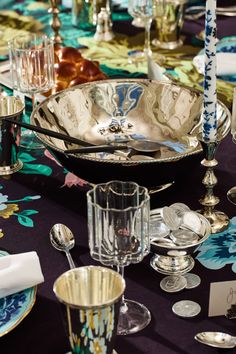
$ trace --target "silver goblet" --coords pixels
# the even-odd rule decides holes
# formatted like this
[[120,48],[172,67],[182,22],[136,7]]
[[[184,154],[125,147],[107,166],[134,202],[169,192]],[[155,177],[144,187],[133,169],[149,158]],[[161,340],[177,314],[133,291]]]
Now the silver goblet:
[[[133,182],[112,181],[107,183],[97,185],[87,193],[88,211],[89,244],[91,257],[105,265],[110,266],[117,266],[123,276],[124,274],[124,267],[130,264],[140,262],[150,252],[149,231],[150,199],[147,189]],[[118,328],[118,333],[123,335],[134,333],[141,330],[150,322],[151,318],[150,312],[144,305],[132,300],[128,300],[123,297],[120,312]]]

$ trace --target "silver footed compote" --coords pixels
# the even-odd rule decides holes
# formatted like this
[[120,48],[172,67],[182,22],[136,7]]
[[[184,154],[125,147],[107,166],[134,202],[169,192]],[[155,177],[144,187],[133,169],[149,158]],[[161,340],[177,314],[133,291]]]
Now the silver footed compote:
[[[149,234],[149,216],[150,208],[149,204],[150,200],[147,189],[133,182],[112,181],[107,183],[99,184],[87,193],[88,211],[88,225],[90,254],[92,258],[107,266],[116,266],[123,277],[124,273],[124,267],[130,264],[141,262],[144,257],[148,254],[150,249]],[[150,311],[144,305],[132,300],[128,300],[123,297],[122,300],[118,326],[118,334],[123,335],[135,333],[147,326],[151,319]]]

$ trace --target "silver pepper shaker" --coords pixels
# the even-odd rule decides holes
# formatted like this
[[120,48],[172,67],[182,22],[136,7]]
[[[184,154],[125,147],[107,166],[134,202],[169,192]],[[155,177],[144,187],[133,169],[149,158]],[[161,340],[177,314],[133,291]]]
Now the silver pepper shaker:
[[109,41],[113,39],[114,38],[114,34],[112,30],[112,23],[110,11],[107,8],[103,7],[102,6],[101,10],[98,15],[97,20],[97,24],[96,31],[94,37],[95,40],[100,41]]
[[97,17],[97,21],[96,30],[94,37],[95,40],[98,41],[103,41],[104,39],[104,21],[102,8]]

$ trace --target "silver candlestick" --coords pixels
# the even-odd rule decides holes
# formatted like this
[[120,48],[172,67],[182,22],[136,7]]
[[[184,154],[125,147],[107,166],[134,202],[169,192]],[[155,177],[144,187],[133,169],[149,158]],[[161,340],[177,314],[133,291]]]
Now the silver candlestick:
[[203,209],[199,211],[202,215],[206,217],[210,223],[212,229],[212,233],[216,233],[220,232],[224,230],[228,227],[229,223],[229,218],[226,214],[221,211],[215,210],[215,206],[219,203],[220,199],[214,195],[213,190],[218,181],[214,173],[214,168],[219,164],[215,158],[216,149],[218,145],[218,142],[206,142],[202,140],[201,141],[204,153],[206,157],[200,162],[206,168],[206,172],[202,182],[206,189],[206,194],[200,198],[199,202],[203,207]]
[[52,16],[51,27],[54,33],[54,36],[52,37],[55,43],[62,43],[63,39],[59,32],[59,31],[61,27],[61,22],[59,16],[60,11],[58,7],[57,8],[58,2],[58,0],[50,0],[51,7],[49,8],[48,13],[52,14]]

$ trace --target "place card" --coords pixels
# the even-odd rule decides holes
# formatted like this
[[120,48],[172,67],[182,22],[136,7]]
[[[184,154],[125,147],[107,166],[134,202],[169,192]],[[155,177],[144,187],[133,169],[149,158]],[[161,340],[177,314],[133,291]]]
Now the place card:
[[210,290],[209,303],[208,316],[210,317],[217,316],[226,315],[227,311],[231,306],[232,304],[236,304],[236,280],[234,281],[233,281],[214,282],[210,284]]

